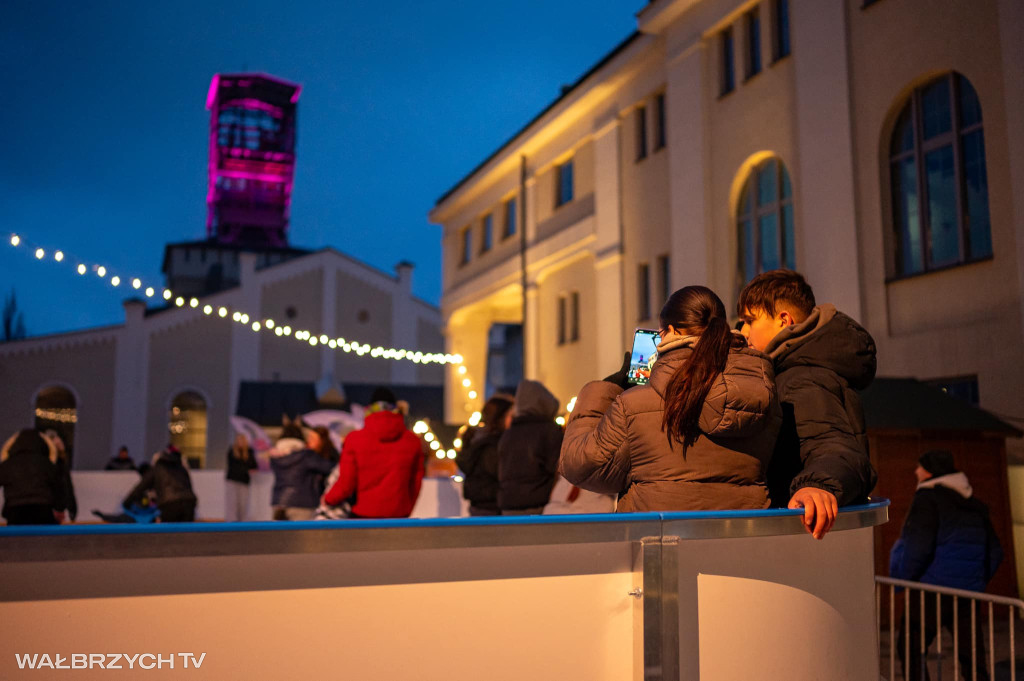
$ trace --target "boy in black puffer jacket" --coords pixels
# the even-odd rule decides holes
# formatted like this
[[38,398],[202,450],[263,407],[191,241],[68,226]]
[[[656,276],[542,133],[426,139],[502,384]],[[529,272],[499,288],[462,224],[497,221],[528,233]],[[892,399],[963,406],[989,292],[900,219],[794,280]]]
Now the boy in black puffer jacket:
[[554,422],[560,403],[541,383],[523,379],[516,390],[513,418],[510,425],[502,435],[498,445],[499,458],[497,503],[503,515],[540,514],[549,500],[555,482],[564,430]]
[[872,382],[876,368],[876,346],[866,329],[828,303],[817,306],[811,288],[799,273],[782,269],[759,274],[741,291],[737,309],[750,345],[768,355],[774,364],[778,394],[783,410],[783,423],[766,476],[773,507],[804,508],[804,527],[819,540],[830,530],[840,507],[865,500],[878,478],[869,460],[866,427],[858,393]]

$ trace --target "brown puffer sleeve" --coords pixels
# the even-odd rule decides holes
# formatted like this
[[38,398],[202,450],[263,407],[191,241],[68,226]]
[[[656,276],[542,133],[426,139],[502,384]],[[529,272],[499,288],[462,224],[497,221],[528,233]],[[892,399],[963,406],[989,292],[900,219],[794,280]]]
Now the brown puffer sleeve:
[[605,381],[594,381],[585,385],[579,394],[562,442],[559,468],[562,475],[571,483],[585,490],[607,494],[616,494],[625,488],[629,470],[629,454],[626,433],[626,419],[622,403],[618,397],[622,392],[621,387]]
[[753,435],[767,427],[778,428],[781,423],[781,411],[775,384],[773,367],[768,359],[756,351],[742,350],[730,355],[725,370],[711,387],[700,416],[699,426],[704,433],[718,437],[745,437]]

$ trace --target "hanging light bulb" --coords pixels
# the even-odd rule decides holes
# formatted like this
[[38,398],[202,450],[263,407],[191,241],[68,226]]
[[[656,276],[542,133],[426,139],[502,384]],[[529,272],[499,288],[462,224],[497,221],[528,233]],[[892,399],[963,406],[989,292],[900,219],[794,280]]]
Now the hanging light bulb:
[[436,451],[435,455],[437,459],[444,459],[446,454],[442,451]]
[[119,286],[120,282],[120,277],[116,275],[112,277],[110,281],[111,285],[115,287]]
[[469,390],[468,397],[471,399],[476,399],[478,395],[478,394],[475,390],[471,390],[470,392]]
[[275,326],[275,322],[271,319],[267,319],[265,322],[265,326],[269,329],[273,329]]
[[98,266],[96,270],[97,275],[101,278],[106,276],[107,271],[105,267],[103,266]]
[[222,306],[218,310],[218,316],[222,318],[226,317],[227,313],[227,308]]
[[199,303],[198,299],[194,297],[190,299],[189,304],[191,308],[195,308],[197,307]]
[[132,288],[137,289],[141,288],[141,280],[135,277],[132,281]]
[[175,305],[179,307],[181,307],[185,304],[184,298],[179,296],[175,300]]
[[147,287],[145,291],[145,295],[148,297],[153,297],[154,293],[155,295],[155,290],[151,287]]
[[17,246],[21,243],[21,239],[20,238],[17,234],[13,234],[10,239],[10,243],[11,245],[16,247]]
[[170,300],[172,296],[172,292],[168,289],[164,289],[163,293],[162,295],[165,300]]
[[479,424],[482,417],[481,413],[477,411],[473,412],[468,421],[469,425],[474,427]]
[[41,260],[45,257],[45,253],[44,249],[38,247],[35,253],[36,258]]
[[204,314],[209,315],[212,313],[213,309],[211,305],[208,304],[203,307],[203,310]]
[[85,265],[83,264],[79,264],[77,268],[78,275],[82,275],[86,274],[87,269]]
[[450,448],[447,452],[447,458],[453,460],[456,458],[457,454],[455,450]]
[[427,442],[433,442],[435,438],[434,434],[433,433],[428,431],[424,434],[423,439]]
[[415,423],[413,428],[413,432],[417,434],[423,434],[427,432],[428,428],[427,424],[424,421],[420,420]]
[[64,256],[63,252],[59,250],[55,252],[54,257],[55,261],[59,262],[63,261],[64,257]]
[[467,378],[462,381],[462,385],[467,388],[471,386],[472,384],[470,379],[468,378]]
[[261,325],[259,321],[254,321],[251,327],[254,332],[256,332],[260,331],[261,327]]

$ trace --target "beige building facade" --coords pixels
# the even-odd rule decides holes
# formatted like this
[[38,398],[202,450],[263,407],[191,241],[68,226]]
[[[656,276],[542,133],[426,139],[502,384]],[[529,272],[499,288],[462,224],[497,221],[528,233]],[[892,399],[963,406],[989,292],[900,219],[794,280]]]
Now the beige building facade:
[[[162,448],[176,431],[203,467],[221,468],[233,433],[228,418],[235,413],[242,381],[317,382],[321,387],[340,384],[441,385],[444,372],[440,365],[391,360],[297,340],[293,335],[300,330],[364,345],[442,353],[441,315],[437,308],[412,296],[412,265],[400,262],[394,277],[329,248],[259,269],[256,254],[240,254],[240,285],[199,299],[196,303],[148,311],[143,300],[127,300],[123,325],[10,342],[0,345],[1,434],[42,422],[54,425],[73,440],[74,467],[79,470],[100,469],[121,445],[126,445],[137,464]],[[245,324],[232,321],[236,311],[250,315]],[[274,332],[287,326],[289,336]],[[273,320],[275,329],[267,329],[267,320]]]
[[[545,382],[564,404],[588,381],[616,369],[636,327],[656,328],[658,311],[669,291],[697,282],[712,287],[733,311],[739,287],[757,272],[783,265],[804,272],[821,302],[831,302],[866,325],[879,345],[879,374],[940,382],[1017,424],[1024,414],[1024,203],[1024,70],[1017,39],[1024,27],[1024,5],[1013,0],[757,0],[655,0],[638,11],[636,32],[436,203],[429,217],[443,228],[443,307],[448,351],[461,353],[477,385],[486,372],[487,330],[493,323],[517,323],[525,320],[525,375]],[[450,421],[463,420],[483,403],[457,390],[461,375],[450,373],[447,410]]]

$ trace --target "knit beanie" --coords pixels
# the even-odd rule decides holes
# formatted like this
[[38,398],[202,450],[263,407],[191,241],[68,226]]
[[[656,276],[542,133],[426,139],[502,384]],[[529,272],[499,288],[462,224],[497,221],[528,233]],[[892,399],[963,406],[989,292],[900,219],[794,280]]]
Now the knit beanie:
[[919,460],[920,465],[934,477],[939,477],[959,472],[955,466],[952,453],[946,450],[931,450],[922,455]]

